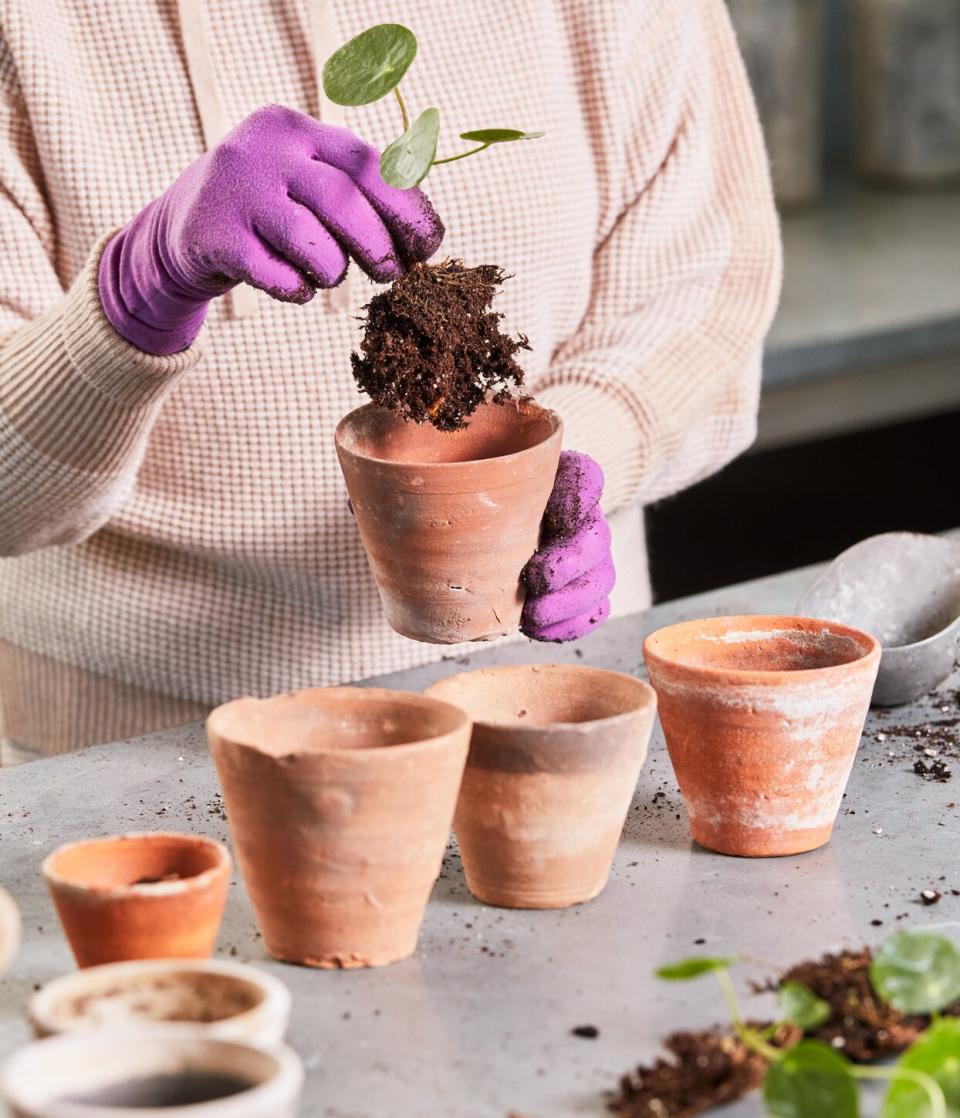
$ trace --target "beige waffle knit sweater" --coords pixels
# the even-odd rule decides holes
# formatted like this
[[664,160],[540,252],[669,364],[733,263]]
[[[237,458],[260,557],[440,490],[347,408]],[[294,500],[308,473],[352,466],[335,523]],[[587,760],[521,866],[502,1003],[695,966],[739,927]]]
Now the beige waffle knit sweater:
[[[567,421],[566,445],[595,455],[608,473],[607,508],[656,500],[714,471],[749,444],[754,432],[761,344],[780,284],[778,238],[760,132],[722,0],[177,0],[0,0],[0,703],[8,737],[35,751],[57,751],[184,719],[227,697],[349,680],[425,662],[444,650],[408,642],[387,629],[350,514],[332,446],[335,423],[359,401],[347,368],[360,308],[373,290],[362,276],[304,308],[246,294],[214,304],[201,342],[180,356],[157,358],[138,352],[115,334],[101,315],[94,281],[99,246],[230,126],[263,103],[280,102],[331,121],[345,119],[318,100],[317,67],[338,43],[374,22],[396,19],[416,29],[422,50],[403,87],[411,106],[442,108],[441,154],[460,150],[459,130],[492,125],[546,130],[545,139],[435,170],[426,186],[448,229],[443,251],[471,262],[495,261],[515,275],[501,298],[508,327],[530,335],[529,385]],[[346,112],[346,124],[380,146],[397,134],[396,106],[386,103]],[[641,601],[646,559],[638,542],[619,570]]]

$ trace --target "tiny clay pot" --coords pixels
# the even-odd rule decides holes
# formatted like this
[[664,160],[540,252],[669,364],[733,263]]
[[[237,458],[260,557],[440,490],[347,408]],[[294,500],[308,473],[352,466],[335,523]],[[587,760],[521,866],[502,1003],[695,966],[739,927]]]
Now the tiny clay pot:
[[861,735],[880,658],[880,645],[872,636],[842,625],[797,617],[752,615],[688,621],[657,630],[645,640],[644,653],[669,753],[689,816],[693,837],[700,845],[725,854],[745,856],[791,855],[815,849],[829,840]]
[[519,626],[524,597],[520,574],[538,546],[541,520],[556,477],[562,438],[561,418],[528,399],[482,404],[464,429],[448,433],[400,419],[388,410],[368,405],[347,414],[336,430],[336,447],[360,534],[391,628],[413,640],[436,643],[488,640],[514,632]]
[[0,978],[6,972],[15,957],[19,947],[21,932],[21,920],[18,907],[8,892],[0,886]]
[[43,874],[78,966],[84,967],[132,959],[209,957],[219,931],[231,870],[231,858],[225,846],[213,840],[191,835],[157,832],[99,838],[62,846],[43,861]]
[[30,1001],[28,1016],[38,1037],[108,1028],[170,1036],[189,1036],[245,1043],[258,1048],[271,1048],[282,1042],[289,1020],[291,996],[286,986],[276,978],[250,966],[226,960],[138,960],[87,968],[62,976],[45,985]]
[[293,1051],[280,1045],[268,1052],[244,1044],[208,1039],[198,1034],[187,1036],[160,1036],[116,1029],[68,1034],[36,1041],[17,1051],[6,1064],[0,1076],[0,1095],[7,1103],[13,1118],[133,1118],[137,1115],[161,1114],[168,1118],[295,1118],[304,1077],[303,1064]]
[[554,665],[524,665],[485,669],[452,676],[431,687],[426,693],[462,707],[474,722],[469,755],[454,824],[470,892],[485,903],[512,908],[559,908],[592,899],[604,889],[646,752],[656,709],[656,696],[646,683],[622,674],[585,667]]
[[425,907],[442,862],[469,744],[470,723],[462,710],[423,696],[385,690],[341,687],[306,690],[265,700],[246,698],[218,707],[207,721],[209,745],[217,768],[237,855],[268,951],[280,960],[325,968],[379,966],[407,957],[414,952]]

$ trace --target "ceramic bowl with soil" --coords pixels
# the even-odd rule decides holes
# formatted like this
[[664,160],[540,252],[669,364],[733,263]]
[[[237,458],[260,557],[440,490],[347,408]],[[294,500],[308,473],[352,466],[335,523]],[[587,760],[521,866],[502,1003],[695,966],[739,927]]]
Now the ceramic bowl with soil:
[[208,957],[212,952],[220,926],[232,865],[229,853],[221,843],[207,838],[176,833],[155,832],[94,839],[63,845],[43,862],[43,874],[79,967],[136,959]]
[[8,892],[0,886],[0,977],[4,974],[11,964],[16,955],[19,946],[21,931],[21,921],[18,907]]
[[556,908],[590,900],[604,888],[647,748],[656,710],[656,697],[648,685],[632,677],[586,667],[557,665],[520,665],[478,670],[449,677],[430,688],[428,694],[463,708],[473,721],[471,744],[454,823],[469,889],[482,902],[512,908]]
[[519,627],[524,598],[520,572],[538,547],[541,521],[557,474],[563,427],[559,417],[528,399],[482,404],[465,427],[448,433],[405,420],[389,410],[368,404],[344,417],[336,431],[336,447],[360,534],[391,628],[413,640],[436,643],[488,640],[511,633]]
[[815,849],[829,840],[862,732],[881,653],[876,638],[846,626],[797,617],[749,615],[680,622],[652,633],[643,648],[670,756],[687,810],[694,839],[702,846],[722,853],[746,856],[789,855]]
[[841,622],[874,634],[882,646],[880,665],[872,702],[888,707],[913,701],[936,687],[952,672],[960,639],[960,542],[935,536],[893,531],[865,539],[840,554],[801,597],[796,609],[800,614]]
[[20,1050],[7,1062],[0,1076],[0,1090],[14,1118],[133,1118],[140,1115],[161,1114],[166,1118],[290,1118],[297,1114],[303,1079],[302,1063],[292,1051],[282,1046],[268,1052],[250,1046],[194,1036],[181,1038],[131,1034],[107,1030],[55,1037],[37,1041]]
[[131,961],[88,968],[51,981],[30,999],[29,1017],[37,1037],[108,1028],[173,1035],[189,1035],[244,1043],[268,1049],[282,1042],[289,1020],[291,997],[288,988],[276,978],[249,966],[222,960],[181,960]]
[[207,719],[208,738],[220,781],[239,863],[269,952],[278,959],[324,968],[378,966],[404,958],[415,950],[420,924],[445,851],[469,744],[470,722],[460,709],[421,695],[375,689],[343,687],[307,690],[270,699],[241,699],[220,707]]

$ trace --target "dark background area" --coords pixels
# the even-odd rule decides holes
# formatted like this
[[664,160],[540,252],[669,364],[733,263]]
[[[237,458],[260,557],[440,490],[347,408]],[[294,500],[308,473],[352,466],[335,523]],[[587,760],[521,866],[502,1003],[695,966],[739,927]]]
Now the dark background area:
[[655,599],[665,600],[828,559],[864,537],[889,530],[942,531],[960,525],[960,410],[930,418],[877,428],[801,444],[755,452],[739,458],[720,473],[648,510],[648,537]]

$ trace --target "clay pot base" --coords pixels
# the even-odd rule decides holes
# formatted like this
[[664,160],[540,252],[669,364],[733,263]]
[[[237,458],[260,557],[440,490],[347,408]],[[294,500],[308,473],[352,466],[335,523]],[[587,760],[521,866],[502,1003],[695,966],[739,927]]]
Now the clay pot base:
[[562,434],[560,417],[527,399],[481,405],[465,429],[447,433],[401,420],[391,412],[368,405],[346,415],[336,430],[337,451],[361,537],[389,624],[403,636],[430,644],[490,640],[514,632],[519,626],[524,597],[520,574],[538,546],[541,520],[556,477]]
[[881,651],[874,637],[842,625],[786,616],[743,616],[682,622],[649,635],[643,651],[655,690],[669,753],[688,812],[693,839],[705,848],[725,854],[750,857],[795,855],[815,849],[828,842],[862,732]]
[[265,700],[242,699],[217,709],[208,719],[208,735],[241,868],[269,953],[282,961],[326,969],[343,969],[385,965],[408,956],[415,950],[420,924],[445,851],[468,746],[470,725],[462,710],[423,696],[383,690],[347,687],[309,690]]
[[471,747],[454,823],[469,889],[483,903],[512,908],[561,908],[591,900],[603,890],[645,754],[655,712],[655,695],[645,683],[628,676],[579,666],[521,665],[457,674],[431,687],[427,693],[461,707],[474,721]]

